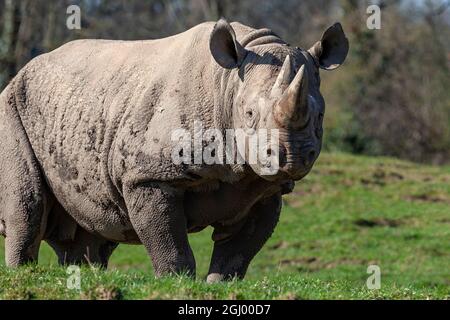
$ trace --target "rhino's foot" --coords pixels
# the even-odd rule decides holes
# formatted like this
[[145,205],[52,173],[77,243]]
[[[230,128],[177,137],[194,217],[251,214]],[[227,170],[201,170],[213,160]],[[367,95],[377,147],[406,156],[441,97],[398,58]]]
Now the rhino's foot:
[[208,283],[215,283],[220,282],[224,280],[224,275],[217,273],[212,273],[208,275],[206,281]]
[[[10,267],[16,267],[27,264],[37,262],[40,244],[42,237],[40,221],[33,221],[27,222],[26,218],[21,219],[18,213],[19,219],[9,219],[6,221],[5,236],[5,257],[6,265]],[[41,213],[33,212],[37,215],[36,219],[41,218]],[[17,213],[21,211],[16,211]]]
[[178,276],[180,275],[195,278],[196,274],[196,266],[195,261],[193,258],[193,253],[189,252],[188,254],[183,254],[179,255],[176,261],[172,260],[168,260],[164,261],[152,259],[155,275],[157,278],[168,276]]
[[17,267],[28,264],[36,263],[38,258],[39,244],[35,243],[31,246],[27,248],[23,245],[23,241],[19,239],[11,237],[7,237],[5,241],[5,257],[6,265],[10,267]]
[[211,273],[207,275],[206,282],[209,284],[218,283],[224,281],[230,281],[243,279],[245,275],[246,270],[242,270],[242,272],[236,273]]
[[[245,257],[241,254],[236,252],[235,254],[227,254],[223,251],[215,247],[215,251],[206,281],[209,283],[214,283],[224,281],[230,281],[242,279],[244,278],[249,264],[253,256],[249,255],[245,256]],[[222,252],[222,257],[219,256],[218,252]]]

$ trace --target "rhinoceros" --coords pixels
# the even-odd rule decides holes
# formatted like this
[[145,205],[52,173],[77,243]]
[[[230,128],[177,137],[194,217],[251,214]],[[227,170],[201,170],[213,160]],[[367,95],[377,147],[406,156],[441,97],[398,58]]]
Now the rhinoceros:
[[[327,29],[320,40],[308,50],[292,47],[269,29],[255,29],[236,22],[230,23],[222,19],[217,22],[206,22],[175,36],[161,39],[140,41],[78,40],[70,42],[49,53],[38,56],[21,69],[0,96],[0,232],[5,238],[6,264],[13,267],[37,261],[41,241],[45,241],[55,250],[60,264],[91,263],[106,267],[110,256],[119,243],[143,244],[150,255],[156,276],[179,273],[195,276],[195,259],[188,241],[188,234],[212,225],[214,245],[207,281],[211,282],[244,277],[250,262],[271,235],[278,221],[282,204],[281,195],[292,191],[293,185],[310,171],[321,150],[324,100],[319,90],[320,84],[319,69],[332,70],[343,64],[350,46],[340,24],[336,23]],[[172,155],[175,142],[170,133],[179,128],[191,130],[195,121],[200,121],[206,129],[276,129],[279,133],[277,144],[279,170],[273,175],[260,174],[262,163],[174,163]]]

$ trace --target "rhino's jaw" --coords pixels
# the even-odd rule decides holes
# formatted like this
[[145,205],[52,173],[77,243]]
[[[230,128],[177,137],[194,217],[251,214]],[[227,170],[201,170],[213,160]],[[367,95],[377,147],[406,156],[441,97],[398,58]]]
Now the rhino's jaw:
[[273,182],[286,183],[292,181],[298,181],[305,177],[310,171],[312,167],[308,169],[303,171],[296,171],[296,172],[292,174],[287,172],[283,169],[279,169],[278,173],[275,175],[264,175],[266,174],[258,175],[262,178],[267,181]]
[[299,171],[295,171],[292,173],[289,172],[287,173],[288,177],[294,181],[297,181],[302,179],[311,171],[312,167],[308,168],[309,169]]

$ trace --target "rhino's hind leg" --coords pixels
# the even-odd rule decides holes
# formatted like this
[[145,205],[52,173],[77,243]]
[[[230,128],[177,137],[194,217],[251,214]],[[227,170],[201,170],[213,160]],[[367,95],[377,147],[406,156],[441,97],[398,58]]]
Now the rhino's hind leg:
[[242,279],[245,275],[249,264],[271,235],[278,221],[281,208],[281,195],[279,194],[263,200],[255,204],[250,213],[247,220],[241,229],[228,240],[217,241],[215,244],[207,279],[209,283],[238,278]]
[[48,239],[46,240],[53,249],[57,255],[59,264],[62,265],[81,265],[86,264],[98,266],[102,268],[107,268],[110,256],[118,245],[118,243],[112,242],[89,233],[79,226],[77,226],[76,234],[73,240],[64,240]]
[[66,211],[60,203],[56,201],[48,217],[47,230],[44,240],[52,247],[56,254],[60,265],[78,265],[87,264],[96,265],[106,269],[111,255],[118,244],[107,240],[99,236],[89,233],[78,224]]
[[7,106],[3,94],[0,98],[0,219],[2,223],[3,233],[6,237],[5,244],[5,258],[7,266],[17,266],[37,260],[40,242],[45,231],[46,219],[46,213],[48,201],[47,192],[38,163],[21,123],[13,109]]
[[37,262],[40,244],[45,230],[45,205],[43,200],[43,195],[35,190],[28,190],[17,197],[12,197],[6,200],[6,206],[2,208],[6,212],[5,227],[5,257],[6,265],[14,267],[34,262]]

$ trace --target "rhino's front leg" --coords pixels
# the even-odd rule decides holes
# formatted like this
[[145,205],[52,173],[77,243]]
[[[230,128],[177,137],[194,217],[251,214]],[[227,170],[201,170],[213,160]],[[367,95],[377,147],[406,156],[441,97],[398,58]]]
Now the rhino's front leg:
[[126,187],[124,191],[125,200],[131,222],[137,234],[151,257],[156,276],[161,276],[169,274],[187,274],[195,277],[195,260],[188,241],[186,223],[183,206],[183,194],[179,191],[162,184],[138,184],[140,185]]
[[256,203],[249,214],[248,219],[238,233],[227,240],[222,240],[215,243],[211,262],[208,274],[207,281],[209,283],[236,278],[243,278],[251,261],[270,237],[278,221],[281,208],[281,194],[277,194],[268,198],[262,200]]

